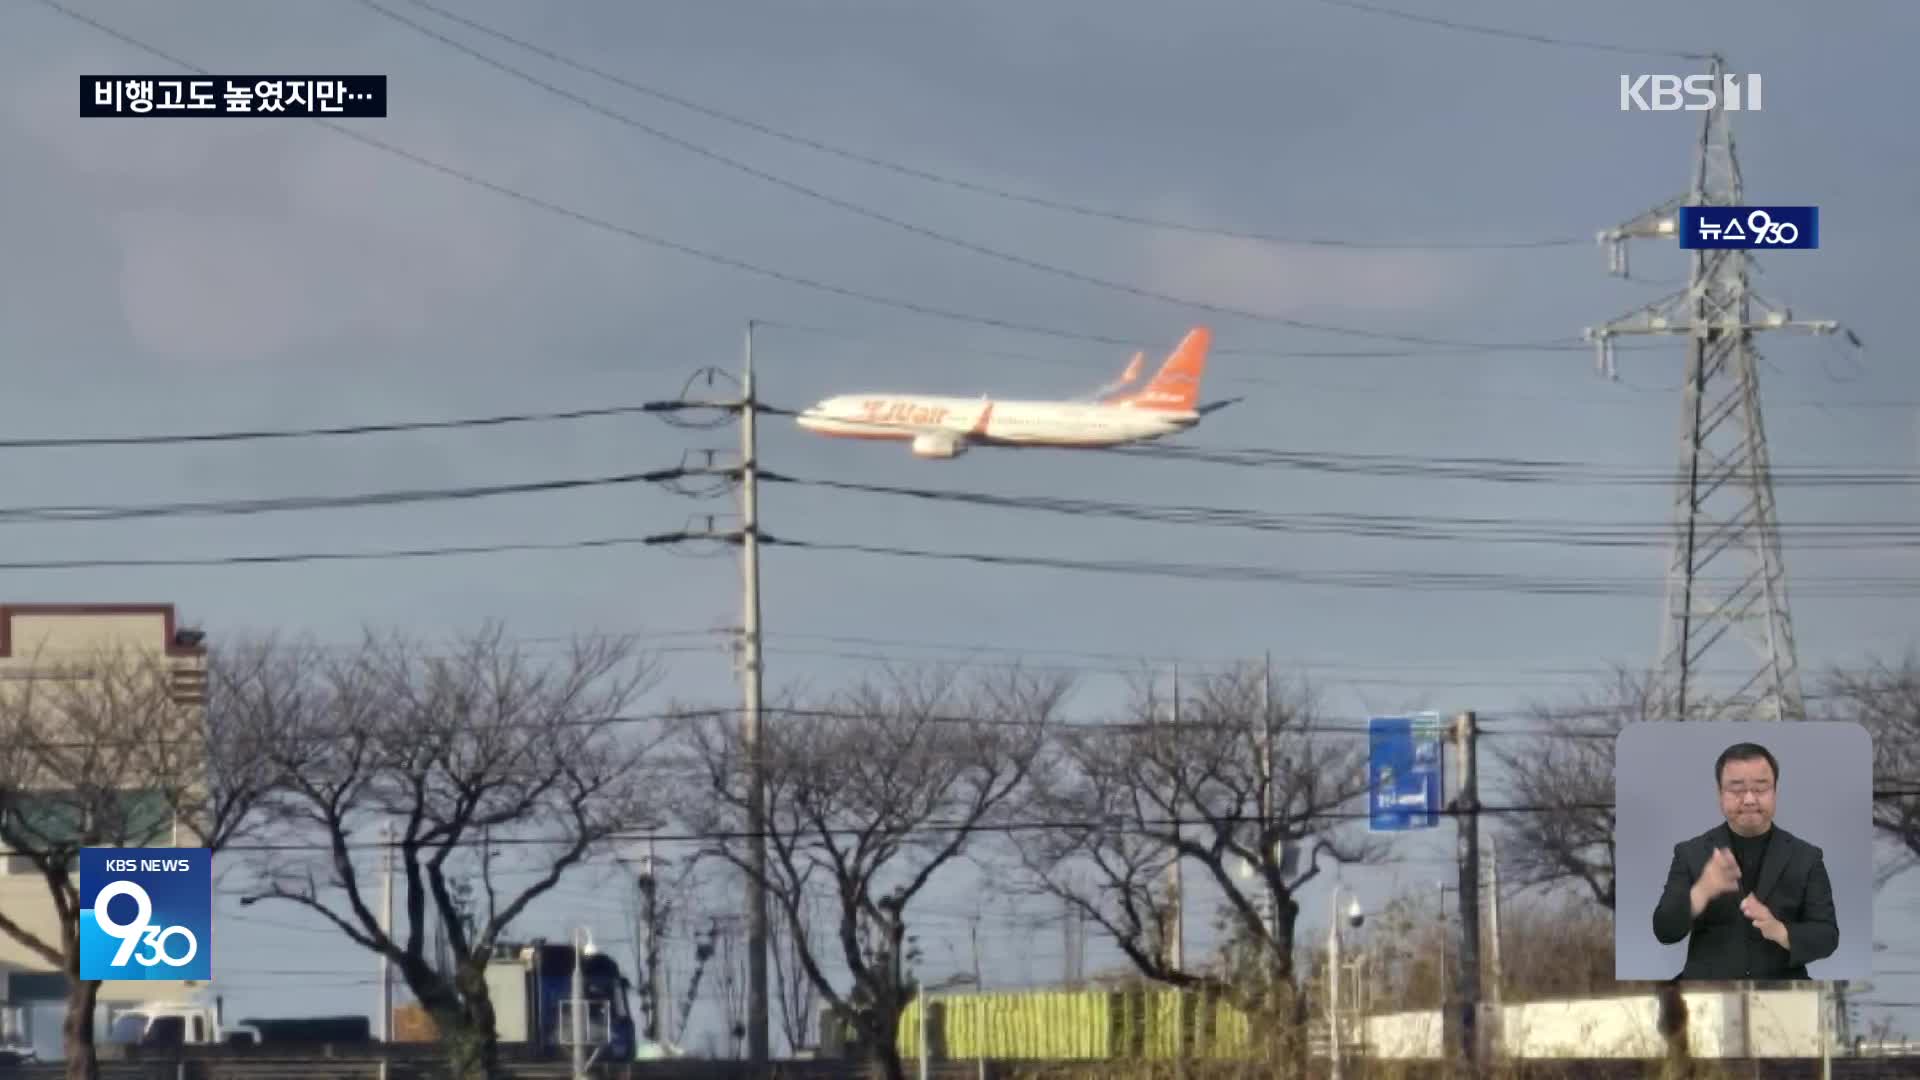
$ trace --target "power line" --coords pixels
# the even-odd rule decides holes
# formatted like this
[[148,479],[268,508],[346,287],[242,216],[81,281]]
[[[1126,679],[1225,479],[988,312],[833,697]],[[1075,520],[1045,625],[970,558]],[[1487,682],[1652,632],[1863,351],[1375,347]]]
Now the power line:
[[926,238],[1017,266],[1099,288],[1196,310],[1309,331],[1422,345],[1448,345],[1491,350],[1533,349],[1536,343],[1491,343],[1458,341],[1418,335],[1403,335],[1294,319],[1170,294],[1104,278],[1012,253],[900,219],[785,178],[664,131],[488,55],[371,0],[359,0],[365,6],[500,71],[649,136],[762,181],[853,214]]
[[[1146,560],[1090,560],[958,551],[940,551],[855,543],[818,542],[766,536],[762,541],[784,547],[929,560],[966,562],[984,565],[1080,571],[1134,577],[1154,577],[1382,590],[1499,593],[1564,597],[1638,597],[1662,595],[1659,585],[1634,578],[1558,578],[1461,571],[1362,570],[1343,571],[1303,571],[1261,566],[1159,562]],[[1901,577],[1835,577],[1814,580],[1827,588],[1805,590],[1802,595],[1855,599],[1903,599],[1920,594],[1920,579]]]
[[[1672,486],[1682,475],[1675,471],[1565,459],[1545,459],[1499,456],[1451,456],[1285,449],[1266,447],[1217,447],[1172,443],[1138,443],[1129,445],[1077,448],[1078,452],[1246,467],[1278,467],[1341,474],[1460,479],[1516,484],[1551,484],[1586,483],[1632,486]],[[1920,470],[1891,468],[1874,465],[1820,465],[1783,468],[1765,465],[1776,486],[1863,487],[1920,485]],[[762,404],[760,412],[789,417],[801,415],[798,409]],[[907,422],[863,421],[874,426],[894,426],[904,433],[919,430]],[[988,444],[991,449],[1014,451],[1033,449],[1016,444]],[[1037,447],[1046,452],[1060,452],[1055,447]]]
[[[797,477],[763,471],[766,481],[861,493],[1002,509],[1037,511],[1062,515],[1311,535],[1341,535],[1367,538],[1440,542],[1504,543],[1603,548],[1667,547],[1671,532],[1664,524],[1432,515],[1367,514],[1324,512],[1280,514],[1249,509],[1183,505],[1159,505],[1058,497],[1004,496],[980,491],[959,491]],[[1920,546],[1920,522],[1819,522],[1797,527],[1789,535],[1805,534],[1800,547],[1825,550],[1900,548]]]
[[450,501],[466,501],[510,495],[529,494],[660,483],[694,474],[697,470],[674,468],[648,472],[494,485],[401,490],[334,496],[298,496],[264,499],[218,500],[137,505],[83,505],[0,508],[0,524],[102,521],[204,516],[240,516],[272,512],[346,509],[395,506]]
[[[1212,670],[1224,672],[1254,662],[1249,656],[1168,654],[1155,651],[1117,652],[983,642],[936,641],[788,631],[767,631],[763,636],[776,641],[809,641],[884,648],[892,651],[863,653],[775,646],[772,651],[788,654],[868,660],[928,660],[913,651],[966,655],[968,666],[1102,672],[1137,671],[1147,667],[1179,666],[1183,672]],[[1605,667],[1570,663],[1469,668],[1460,662],[1396,663],[1330,662],[1295,656],[1288,665],[1302,672],[1375,673],[1454,673],[1465,671],[1571,678],[1606,678],[1612,673]],[[604,631],[610,636],[644,642],[713,639],[706,644],[646,645],[648,654],[721,652],[738,630],[732,627],[690,627],[678,629]],[[503,635],[502,642],[524,646],[565,646],[579,639],[579,634]],[[49,648],[36,651],[38,657],[74,659],[95,655],[93,650],[84,648]],[[334,654],[365,648],[360,641],[323,641],[302,645]],[[1055,656],[1090,662],[1084,665],[1032,664],[1021,658]],[[985,654],[1017,658],[986,665],[973,657]],[[452,658],[458,653],[426,650],[416,655]],[[1863,675],[1879,670],[1870,666],[1843,670]],[[1461,685],[1494,685],[1483,680]],[[1483,708],[1481,716],[1493,715]]]
[[[1113,719],[1103,717],[998,717],[984,714],[896,709],[887,715],[888,722],[902,728],[918,724],[983,728],[1018,728],[1054,736],[1072,733],[1107,732],[1142,734],[1158,732],[1174,738],[1180,730],[1197,733],[1249,731],[1246,720],[1212,720],[1187,718],[1177,730],[1147,719]],[[549,732],[555,729],[618,729],[641,725],[677,725],[700,721],[729,722],[747,710],[742,705],[684,706],[651,711],[577,717],[491,720],[478,725],[488,730]],[[14,744],[46,750],[86,750],[116,746],[199,745],[208,737],[203,732],[192,736],[136,735],[50,740],[15,739]],[[1324,735],[1367,735],[1372,730],[1367,719],[1316,715],[1276,729],[1276,734],[1293,738],[1312,738]],[[871,721],[877,719],[875,711],[843,707],[791,705],[762,705],[762,712],[804,721]],[[278,733],[280,737],[297,739],[383,739],[392,733],[375,723],[366,728],[334,727],[303,728],[288,719]],[[1527,729],[1494,729],[1498,734],[1545,739],[1616,738],[1616,733],[1569,732],[1549,727]],[[1888,789],[1875,792],[1879,796],[1914,794],[1903,790]],[[654,757],[654,764],[683,764],[678,755],[670,760]]]
[[[1135,834],[1182,825],[1234,826],[1262,824],[1260,815],[1235,813],[1179,819],[1129,815],[1093,820],[1057,819],[963,822],[934,820],[888,827],[880,824],[824,828],[811,824],[790,829],[769,829],[756,833],[745,830],[713,829],[670,832],[661,830],[617,831],[602,838],[599,843],[620,843],[651,839],[662,844],[805,837],[879,835],[902,838],[918,836],[968,834],[991,836],[1030,832],[1063,831]],[[1450,817],[1550,814],[1613,810],[1613,802],[1567,802],[1555,804],[1478,805],[1470,809],[1444,807],[1429,813]],[[426,851],[444,848],[569,846],[576,842],[573,837],[495,836],[485,839],[469,837],[450,843],[444,841],[421,845]],[[220,852],[333,852],[331,842],[236,842],[222,847]],[[1372,811],[1323,810],[1285,814],[1286,821],[1300,822],[1369,821]],[[405,848],[404,839],[356,841],[348,838],[343,846],[349,851],[372,851]],[[51,853],[43,849],[16,849],[19,854],[44,856]]]
[[[1424,691],[1467,690],[1482,692],[1490,688],[1534,693],[1564,689],[1574,679],[1598,680],[1607,674],[1603,669],[1535,666],[1496,667],[1488,666],[1439,669],[1434,665],[1332,664],[1297,661],[1291,665],[1298,674],[1324,683],[1360,687],[1399,687]],[[964,659],[929,658],[896,651],[857,651],[849,649],[805,648],[777,645],[766,651],[773,655],[859,661],[874,664],[940,664],[975,669],[1058,673],[1076,676],[1139,676],[1177,664],[1182,673],[1231,670],[1232,662],[1197,663],[1144,655],[1132,657],[1131,664],[968,657]],[[676,651],[702,651],[690,647]]]
[[0,438],[0,449],[25,449],[192,444],[285,440],[476,428],[565,421],[675,411],[704,406],[671,400],[635,404],[436,420],[421,420],[320,427],[300,427],[169,434],[131,434],[95,436]]
[[196,557],[104,559],[30,560],[0,562],[0,571],[59,570],[123,568],[240,566],[318,562],[380,561],[539,551],[570,551],[656,545],[686,542],[688,535],[678,532],[645,536],[617,536],[566,541],[507,543],[483,545],[454,545],[347,552],[292,552]]
[[[1293,395],[1307,390],[1319,393],[1363,395],[1371,398],[1417,396],[1424,400],[1460,400],[1480,405],[1500,401],[1643,409],[1642,400],[1677,392],[1680,387],[1642,386],[1615,379],[1615,386],[1632,392],[1630,399],[1608,396],[1512,393],[1489,391],[1470,393],[1423,387],[1411,388],[1397,382],[1367,386],[1330,384],[1292,373],[1279,377],[1223,371],[1208,377],[1227,383],[1285,387]],[[1448,348],[1286,350],[1223,346],[1212,349],[1214,355],[1270,360],[1315,359],[1399,359],[1466,358],[1488,355],[1476,350]],[[873,344],[906,344],[924,351],[928,346],[925,337],[861,331],[774,319],[755,319],[756,327]],[[1816,409],[1837,418],[1844,412],[1887,410],[1920,411],[1920,400],[1881,398],[1873,400],[1832,401],[1817,399],[1770,401],[1768,408]],[[1084,369],[1085,363],[1071,356],[1057,353],[971,348],[945,351],[959,357],[1004,359]],[[1658,350],[1652,346],[1615,345],[1615,352],[1651,353]],[[1542,345],[1537,351],[1545,353],[1578,351],[1579,346]]]
[[[315,123],[340,135],[448,177],[593,228],[721,266],[803,288],[932,317],[1044,336],[1129,347],[1141,344],[1135,340],[1087,334],[958,311],[839,286],[694,247],[613,222],[470,173],[323,118]],[[42,5],[168,63],[207,77],[212,73],[52,0],[38,0]]]
[[[1220,345],[1212,349],[1211,354],[1270,360],[1313,359],[1363,359],[1464,358],[1483,354],[1480,350],[1449,348],[1279,350]],[[928,347],[924,337],[833,327],[775,319],[754,319],[757,328],[784,330],[848,341],[890,345],[905,344],[924,350]],[[1396,386],[1345,387],[1305,382],[1292,374],[1282,377],[1222,373],[1215,377],[1229,381],[1340,393],[1359,393],[1374,396],[1394,394]],[[1804,400],[1771,402],[1769,407],[1836,409],[1920,409],[1920,401],[1879,398],[1871,401],[1840,401]],[[1483,393],[1444,396],[1484,403],[1490,400],[1618,405],[1634,403],[1590,396]],[[957,354],[971,358],[990,358],[1081,367],[1082,363],[1057,353],[968,348]],[[1678,387],[1641,387],[1619,382],[1639,396],[1670,394]],[[1545,353],[1582,351],[1580,346],[1542,344],[1537,351]],[[1618,345],[1616,351],[1647,353],[1661,351],[1655,346]],[[1415,392],[1423,398],[1436,396],[1437,391],[1422,388]]]
[[[1036,511],[1071,516],[1288,533],[1439,542],[1512,543],[1605,548],[1641,547],[1666,543],[1664,526],[1613,521],[1315,512],[1284,514],[1241,508],[1149,504],[1054,497],[1004,496],[988,493],[795,477],[769,472],[762,475],[769,482],[1000,509]],[[231,499],[126,505],[72,505],[0,507],[0,524],[44,524],[387,507],[666,482],[707,470],[676,468],[640,473],[530,481],[509,484],[393,490],[341,495],[286,496],[266,499]],[[1920,522],[1817,522],[1789,529],[1805,548],[1831,550],[1920,546]]]
[[[1012,654],[1018,656],[1056,656],[1095,661],[1125,662],[1131,664],[1146,662],[1161,666],[1178,664],[1183,671],[1210,667],[1226,669],[1259,662],[1252,656],[1224,656],[1202,657],[1144,652],[1126,653],[998,643],[914,640],[895,636],[886,638],[786,631],[766,635],[777,640],[807,640],[843,644],[979,654]],[[1329,663],[1296,657],[1289,663],[1306,671],[1379,671],[1402,672],[1428,670],[1447,673],[1465,670],[1459,662],[1371,664],[1344,661]],[[1563,665],[1541,666],[1502,665],[1498,670],[1512,673],[1582,677],[1609,677],[1612,673],[1606,667]],[[721,631],[669,631],[673,637]],[[1869,667],[1857,669],[1861,673],[1877,670]],[[1478,710],[1483,717],[1491,714],[1485,710]]]
[[[1344,588],[1508,593],[1568,597],[1650,596],[1647,584],[1632,578],[1557,578],[1465,572],[1374,570],[1334,571],[1291,571],[1266,567],[1114,560],[1106,561],[932,550],[762,537],[763,542],[790,548],[1007,566],[1083,571],[1129,576],[1253,582]],[[713,537],[681,531],[640,536],[614,536],[566,541],[460,545],[361,551],[282,552],[222,556],[0,561],[0,572],[126,568],[247,566],[324,562],[381,561],[540,551],[565,551],[676,544]],[[1854,599],[1903,599],[1920,594],[1920,579],[1880,576],[1838,576],[1813,580],[1805,595]]]
[[[1041,336],[1136,348],[1142,341],[1074,331],[956,310],[837,285],[689,245],[604,219],[477,175],[323,118],[315,123],[342,136],[450,178],[561,217],[651,246],[800,288],[937,318]],[[52,0],[38,0],[44,6],[163,61],[204,76],[211,72]],[[1539,351],[1543,346],[1519,344],[1474,346],[1409,336],[1380,334],[1354,329],[1321,328],[1302,323],[1302,327],[1419,343],[1457,344],[1482,350]]]
[[[1218,447],[1159,444],[1094,450],[1105,453],[1247,467],[1282,467],[1336,473],[1473,479],[1509,483],[1672,484],[1675,474],[1591,461],[1490,456],[1476,457],[1390,454],[1262,447]],[[415,420],[323,426],[169,433],[148,433],[0,438],[0,449],[26,449],[177,445],[290,440],[493,427],[730,406],[681,401],[654,401],[598,407],[432,420]],[[1920,482],[1920,471],[1865,465],[1772,467],[1776,484],[1824,486],[1908,486]],[[640,481],[647,477],[670,479],[663,472],[586,480],[544,481],[536,483],[572,486]],[[768,415],[796,416],[794,409],[762,404],[758,409]],[[34,508],[0,512],[17,515],[40,512]]]
[[1451,30],[1568,48],[1692,60],[1707,60],[1710,54],[1705,53],[1598,42],[1516,31],[1391,9],[1353,0],[1317,0],[1321,3],[1391,18],[1415,22]]
[[[1242,467],[1279,467],[1330,473],[1476,480],[1512,484],[1564,484],[1572,482],[1625,486],[1672,486],[1680,476],[1677,472],[1652,469],[1636,470],[1581,461],[1487,457],[1458,457],[1365,453],[1339,453],[1258,448],[1215,448],[1170,444],[1145,444],[1110,448],[1096,448],[1091,452]],[[1768,467],[1775,486],[1858,487],[1911,486],[1920,482],[1920,471],[1866,466],[1838,466]]]
[[920,180],[1002,200],[1119,224],[1277,245],[1380,250],[1449,250],[1538,249],[1587,243],[1588,238],[1579,236],[1513,241],[1410,242],[1364,241],[1342,238],[1284,237],[1260,232],[1222,228],[1103,210],[1072,202],[1047,198],[929,171],[796,134],[617,75],[423,0],[408,0],[413,4],[448,20],[561,65],[665,103],[807,149]]
[[[935,835],[973,834],[989,836],[1041,831],[1101,831],[1111,833],[1137,833],[1174,826],[1183,822],[1139,816],[1126,819],[1076,820],[1069,819],[962,822],[930,821],[889,827],[884,825],[833,827],[808,826],[791,829],[746,830],[620,831],[606,835],[598,843],[623,843],[650,839],[660,843],[678,843],[810,837],[825,835],[856,837],[875,834],[900,838]],[[421,845],[423,851],[447,848],[570,846],[577,841],[571,836],[495,836],[485,839],[470,837]],[[1453,817],[1471,814],[1555,814],[1574,810],[1611,808],[1611,804],[1479,806],[1470,812],[1446,807],[1432,813]],[[333,852],[331,842],[252,841],[227,844],[216,852]],[[1326,811],[1287,814],[1288,821],[1368,821],[1372,811]],[[405,848],[404,839],[355,841],[348,838],[343,846],[349,851],[373,851]],[[1256,825],[1262,822],[1257,815],[1219,814],[1206,820],[1209,825]],[[15,848],[17,854],[39,856],[59,853],[43,849]],[[1183,823],[1191,828],[1197,820],[1188,816]]]

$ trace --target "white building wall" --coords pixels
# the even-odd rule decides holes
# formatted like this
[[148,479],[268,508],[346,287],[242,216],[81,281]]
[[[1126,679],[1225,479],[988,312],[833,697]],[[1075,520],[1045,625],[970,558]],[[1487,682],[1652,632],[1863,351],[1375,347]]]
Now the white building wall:
[[[1664,1055],[1664,1044],[1657,1027],[1658,1005],[1652,994],[1541,1002],[1507,1006],[1500,1012],[1499,1054],[1516,1059],[1604,1057],[1657,1058]],[[1694,1057],[1818,1057],[1821,1050],[1821,1003],[1817,990],[1754,992],[1687,992],[1689,1048]],[[1442,1056],[1443,1018],[1437,1010],[1370,1016],[1366,1022],[1367,1040],[1374,1056],[1389,1059],[1434,1059]]]

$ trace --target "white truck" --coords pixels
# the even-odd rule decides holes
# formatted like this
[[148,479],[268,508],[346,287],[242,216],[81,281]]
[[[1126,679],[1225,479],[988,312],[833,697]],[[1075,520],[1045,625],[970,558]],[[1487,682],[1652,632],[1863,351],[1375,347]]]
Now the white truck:
[[185,1002],[152,1002],[115,1010],[102,1041],[108,1045],[122,1047],[166,1047],[231,1044],[238,1045],[257,1045],[262,1042],[261,1032],[256,1026],[244,1023],[229,1027],[222,1024],[220,1006]]
[[362,1016],[331,1016],[284,1018],[247,1018],[231,1025],[223,1022],[221,1005],[186,1002],[145,1003],[116,1011],[104,1039],[108,1045],[147,1048],[224,1045],[238,1046],[353,1045],[373,1042],[369,1018]]

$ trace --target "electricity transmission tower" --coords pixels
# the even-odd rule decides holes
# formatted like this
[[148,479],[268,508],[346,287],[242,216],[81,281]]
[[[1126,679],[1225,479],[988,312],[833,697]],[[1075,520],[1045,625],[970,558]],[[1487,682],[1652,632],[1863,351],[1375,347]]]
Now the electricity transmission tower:
[[[1746,249],[1692,250],[1686,288],[1585,333],[1597,346],[1602,373],[1616,378],[1613,337],[1629,334],[1686,335],[1688,345],[1673,518],[1674,536],[1651,704],[1670,719],[1805,719],[1805,711],[1759,391],[1757,332],[1790,328],[1821,334],[1843,329],[1832,321],[1803,321],[1752,293],[1753,257]],[[1598,235],[1609,249],[1611,273],[1626,277],[1626,240],[1646,237],[1676,242],[1680,206],[1744,205],[1745,192],[1728,118],[1718,99],[1702,120],[1691,191]],[[1709,67],[1715,86],[1723,86],[1724,59],[1715,54]],[[1707,678],[1716,668],[1727,673],[1717,685]]]

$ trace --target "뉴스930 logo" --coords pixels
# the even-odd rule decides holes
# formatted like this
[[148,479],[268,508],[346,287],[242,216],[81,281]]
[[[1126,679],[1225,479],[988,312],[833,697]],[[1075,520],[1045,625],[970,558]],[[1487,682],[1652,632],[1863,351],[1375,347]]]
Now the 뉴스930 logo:
[[1623,75],[1619,75],[1620,111],[1707,111],[1719,106],[1729,112],[1757,112],[1762,110],[1762,77],[1758,74],[1739,75],[1725,74],[1717,82],[1712,75]]
[[[183,967],[194,959],[198,951],[198,942],[191,930],[182,924],[161,928],[152,924],[153,910],[150,896],[140,885],[128,880],[119,880],[107,886],[95,897],[94,924],[105,934],[121,942],[109,965],[123,968],[131,961],[147,967],[162,964],[172,967]],[[121,896],[131,897],[136,906],[136,915],[126,923],[117,922],[109,916],[112,900]],[[177,936],[183,940],[181,955],[176,958],[168,953],[168,939]],[[151,952],[138,956],[134,955],[137,946],[146,946]]]
[[107,980],[205,980],[211,978],[211,854],[205,849],[141,849],[83,848],[80,865],[80,978]]

